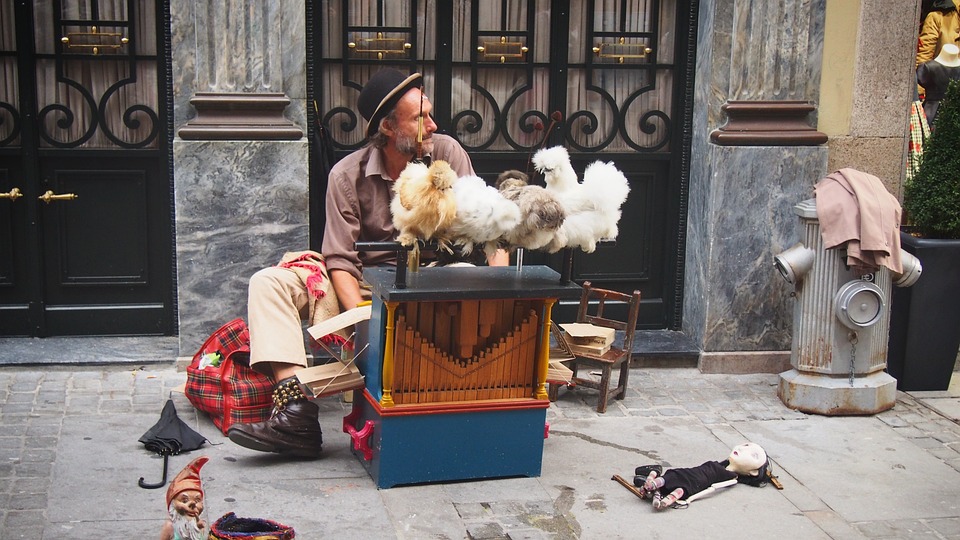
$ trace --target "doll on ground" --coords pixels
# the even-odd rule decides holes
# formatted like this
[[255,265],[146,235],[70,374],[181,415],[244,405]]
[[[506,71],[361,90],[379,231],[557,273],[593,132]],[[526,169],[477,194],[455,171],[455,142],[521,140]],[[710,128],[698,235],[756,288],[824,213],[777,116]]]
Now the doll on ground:
[[652,504],[655,510],[662,510],[675,506],[684,506],[695,499],[705,496],[723,487],[731,486],[737,483],[744,483],[755,486],[762,486],[766,484],[769,464],[765,451],[757,444],[748,442],[734,447],[727,460],[721,461],[708,461],[697,467],[669,469],[665,471],[658,465],[641,466],[637,468],[634,484],[640,488],[640,496],[645,499],[652,499]]

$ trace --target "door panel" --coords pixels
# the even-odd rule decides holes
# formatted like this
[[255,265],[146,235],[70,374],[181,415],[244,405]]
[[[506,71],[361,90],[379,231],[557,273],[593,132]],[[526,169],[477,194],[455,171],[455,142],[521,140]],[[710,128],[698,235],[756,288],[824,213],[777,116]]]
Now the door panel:
[[52,0],[37,2],[0,1],[0,26],[17,39],[0,39],[2,79],[16,84],[0,83],[0,171],[0,188],[20,182],[24,197],[15,202],[0,199],[0,247],[10,260],[0,264],[0,335],[151,335],[173,334],[172,199],[166,103],[165,58],[158,34],[160,12],[155,0]]
[[[312,92],[319,100],[318,119],[329,132],[340,157],[362,144],[362,124],[352,111],[356,94],[370,73],[386,65],[425,74],[426,91],[434,102],[434,116],[441,130],[456,137],[471,155],[477,173],[491,183],[505,169],[525,170],[535,183],[544,184],[531,168],[531,157],[539,148],[561,145],[569,150],[573,166],[580,174],[594,160],[612,161],[626,174],[632,190],[623,208],[618,237],[590,254],[574,251],[573,280],[628,292],[638,288],[643,294],[639,328],[679,328],[686,182],[681,164],[689,152],[681,135],[689,128],[689,103],[682,103],[680,96],[688,95],[692,81],[686,80],[690,29],[680,23],[696,20],[689,0],[525,0],[434,2],[427,0],[390,3],[357,3],[338,0],[318,0],[314,30],[327,29],[325,15],[342,12],[342,25],[331,27],[315,42],[319,50]],[[410,46],[386,55],[361,55],[348,44],[386,34]],[[524,253],[524,264],[547,264],[559,270],[562,259],[558,254]],[[563,302],[555,308],[558,319],[571,317],[576,305]],[[315,197],[322,197],[326,179],[314,181]]]
[[[77,295],[90,296],[79,292],[85,288],[118,286],[141,287],[147,283],[147,245],[139,239],[147,234],[146,218],[147,214],[146,184],[144,171],[60,170],[54,172],[48,186],[54,192],[78,197],[72,200],[54,201],[44,204],[42,218],[52,232],[45,240],[47,262],[60,270],[56,273],[50,272],[48,301],[54,303],[66,296],[72,288],[78,290]],[[124,257],[116,257],[115,253],[122,253]]]
[[10,158],[7,154],[0,153],[0,190],[5,196],[0,202],[0,301],[0,334],[29,335],[30,283],[30,254],[26,240],[27,209],[28,205],[27,196],[23,193],[26,188],[21,170],[18,165],[18,160]]
[[164,267],[164,258],[153,256],[155,246],[167,246],[165,216],[151,210],[151,202],[165,196],[161,189],[166,183],[148,167],[154,161],[149,156],[139,159],[130,156],[98,161],[95,169],[89,156],[45,161],[41,169],[44,189],[63,196],[77,198],[40,202],[39,221],[44,224],[43,253],[46,268],[44,314],[49,325],[60,329],[63,335],[164,333],[168,318],[168,268]]

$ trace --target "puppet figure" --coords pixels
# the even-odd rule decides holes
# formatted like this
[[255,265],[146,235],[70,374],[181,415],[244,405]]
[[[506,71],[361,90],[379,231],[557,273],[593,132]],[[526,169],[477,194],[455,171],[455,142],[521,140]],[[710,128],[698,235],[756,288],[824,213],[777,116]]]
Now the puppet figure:
[[675,506],[683,507],[695,499],[708,495],[721,488],[731,486],[737,483],[744,483],[755,486],[764,486],[767,482],[767,471],[769,464],[765,451],[757,444],[748,442],[734,447],[727,460],[721,461],[708,461],[697,467],[669,469],[665,471],[658,465],[638,467],[634,482],[640,489],[640,496],[645,499],[652,499],[652,504],[655,510],[662,510]]
[[166,499],[169,519],[165,522],[161,530],[161,540],[203,540],[208,538],[209,531],[203,517],[204,509],[204,494],[199,473],[201,468],[209,459],[205,456],[201,456],[192,461],[176,476],[167,488]]

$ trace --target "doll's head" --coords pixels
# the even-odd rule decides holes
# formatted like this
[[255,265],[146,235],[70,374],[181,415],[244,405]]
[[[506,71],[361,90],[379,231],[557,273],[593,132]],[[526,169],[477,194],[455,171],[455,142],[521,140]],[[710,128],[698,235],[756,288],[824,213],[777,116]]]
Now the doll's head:
[[741,475],[758,476],[761,469],[767,462],[767,456],[764,450],[757,444],[748,442],[739,445],[733,448],[728,458],[729,462],[727,469]]

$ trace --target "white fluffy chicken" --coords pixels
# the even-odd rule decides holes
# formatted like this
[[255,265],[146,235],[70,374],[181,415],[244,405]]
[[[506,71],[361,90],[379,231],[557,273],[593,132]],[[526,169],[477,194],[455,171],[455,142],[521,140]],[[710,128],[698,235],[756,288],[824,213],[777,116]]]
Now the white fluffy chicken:
[[458,176],[446,161],[436,160],[429,167],[422,163],[409,163],[394,183],[394,196],[390,205],[393,223],[398,232],[397,240],[404,246],[415,245],[418,239],[437,239],[442,245],[445,241],[444,232],[456,219],[458,209],[452,187]]
[[496,240],[517,226],[520,220],[520,210],[517,205],[504,198],[498,190],[488,184],[480,177],[471,175],[457,178],[453,184],[453,191],[457,206],[456,218],[445,231],[451,243],[462,246],[462,253],[469,255],[479,245],[489,257],[497,248]]
[[558,146],[539,150],[532,159],[536,169],[544,175],[547,190],[559,200],[567,213],[559,234],[547,247],[548,251],[555,252],[565,247],[578,247],[588,253],[593,252],[601,239],[614,239],[618,234],[618,224],[621,214],[621,208],[630,190],[626,176],[612,164],[599,161],[590,164],[584,172],[583,183],[579,182],[566,148]]
[[514,202],[519,209],[520,218],[517,226],[507,231],[501,240],[506,249],[522,248],[536,250],[546,246],[556,239],[561,245],[567,241],[556,238],[567,215],[560,201],[544,188],[536,185],[529,185],[527,175],[521,171],[509,170],[500,174],[497,181],[498,190],[507,199]]

